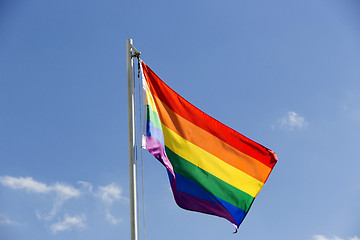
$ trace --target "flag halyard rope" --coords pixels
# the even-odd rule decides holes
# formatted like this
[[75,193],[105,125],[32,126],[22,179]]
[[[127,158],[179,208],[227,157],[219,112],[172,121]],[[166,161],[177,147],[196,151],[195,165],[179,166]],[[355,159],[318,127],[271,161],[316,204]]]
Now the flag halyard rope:
[[[132,59],[137,58],[138,65],[137,63],[138,68],[137,73],[138,81],[134,81],[134,92],[136,92],[136,88],[138,88],[138,97],[135,97],[134,106],[134,112],[135,116],[139,115],[139,119],[136,123],[140,123],[140,127],[136,126],[138,124],[135,124],[135,162],[137,167],[136,170],[137,173],[139,172],[139,155],[138,151],[140,151],[140,158],[141,184],[139,184],[139,174],[136,175],[137,180],[136,185],[137,196],[139,196],[139,187],[141,187],[142,215],[142,229],[138,228],[138,235],[140,238],[140,231],[143,230],[143,239],[146,240],[145,227],[145,210],[144,183],[143,160],[142,144],[140,142],[140,149],[138,144],[139,134],[137,129],[140,128],[140,141],[142,141],[143,127],[142,125],[143,121],[143,113],[142,115],[143,110],[142,101],[143,101],[141,92],[142,88],[141,77],[141,69],[140,65],[141,63],[140,52],[135,49],[132,45],[134,53],[132,55]],[[140,213],[140,207],[138,203],[136,207],[138,217]],[[139,218],[137,218],[137,225],[140,226],[139,222]],[[133,69],[134,80],[135,78],[135,69]],[[136,112],[139,111],[139,114]]]

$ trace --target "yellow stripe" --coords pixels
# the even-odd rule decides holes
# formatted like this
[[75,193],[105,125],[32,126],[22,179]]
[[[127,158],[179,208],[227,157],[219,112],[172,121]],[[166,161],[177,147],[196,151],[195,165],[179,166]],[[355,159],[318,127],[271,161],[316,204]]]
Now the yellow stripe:
[[183,138],[171,130],[162,123],[163,134],[164,134],[165,145],[178,155],[195,165],[220,179],[229,184],[237,188],[242,191],[247,193],[253,197],[255,197],[264,185],[265,184],[234,167],[230,165],[199,147]]
[[159,116],[162,123],[174,132],[183,138],[222,160],[227,163],[264,183],[272,169],[261,162],[242,152],[217,137],[200,127],[194,124],[176,113],[160,100],[157,96],[152,96],[158,109]]
[[158,113],[155,103],[155,102],[151,93],[149,89],[149,87],[146,81],[143,81],[143,86],[146,93],[147,105],[149,105],[152,110],[157,113]]

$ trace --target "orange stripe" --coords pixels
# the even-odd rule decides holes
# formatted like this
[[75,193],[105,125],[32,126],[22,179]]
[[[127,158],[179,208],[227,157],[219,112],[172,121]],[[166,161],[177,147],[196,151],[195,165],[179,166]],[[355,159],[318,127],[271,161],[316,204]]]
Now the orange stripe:
[[271,171],[271,168],[251,157],[245,154],[201,128],[195,125],[177,114],[164,104],[157,96],[153,95],[155,103],[158,109],[159,116],[163,124],[176,133],[188,141],[194,144],[227,163],[232,166],[240,170],[258,180],[264,183]]
[[197,126],[203,129],[247,155],[261,162],[272,169],[277,162],[277,158],[275,153],[269,149],[237,132],[215,119],[205,113],[193,105],[177,93],[167,85],[142,61],[143,72],[152,94],[156,96],[165,104],[176,113]]

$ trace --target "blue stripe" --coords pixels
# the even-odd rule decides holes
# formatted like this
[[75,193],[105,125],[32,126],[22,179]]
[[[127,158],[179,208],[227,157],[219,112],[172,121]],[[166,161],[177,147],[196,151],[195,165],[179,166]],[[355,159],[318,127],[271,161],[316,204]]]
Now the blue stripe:
[[[177,173],[175,173],[176,183],[176,187],[177,191],[181,192],[186,193],[200,199],[220,204],[231,214],[236,222],[236,225],[239,226],[239,225],[245,217],[246,213],[245,211],[223,200],[208,192],[195,182]],[[168,171],[169,178],[171,183],[172,183],[173,178],[172,174]]]
[[153,123],[149,120],[147,122],[146,131],[146,135],[149,136],[153,137],[155,139],[159,142],[164,146],[164,141],[163,132],[159,129],[155,127]]

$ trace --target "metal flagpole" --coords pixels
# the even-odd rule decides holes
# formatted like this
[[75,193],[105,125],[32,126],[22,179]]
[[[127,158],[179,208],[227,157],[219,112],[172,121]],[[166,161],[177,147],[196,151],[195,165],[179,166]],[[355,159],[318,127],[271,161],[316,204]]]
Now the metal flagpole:
[[130,221],[131,240],[138,240],[137,212],[137,202],[136,179],[136,175],[135,152],[135,132],[134,109],[134,90],[133,67],[133,56],[139,56],[140,54],[133,45],[132,39],[127,39],[127,73],[128,95],[128,127],[129,149],[129,172],[130,206]]

